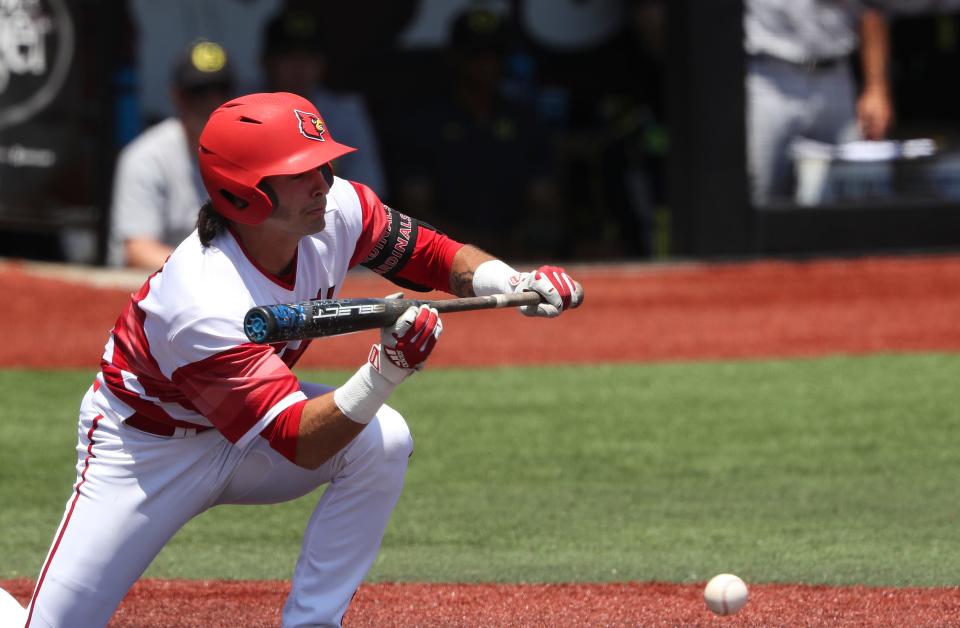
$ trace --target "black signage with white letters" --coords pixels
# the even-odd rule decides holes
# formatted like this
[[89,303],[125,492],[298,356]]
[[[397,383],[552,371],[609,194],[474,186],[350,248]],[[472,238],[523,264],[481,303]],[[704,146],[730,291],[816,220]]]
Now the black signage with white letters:
[[65,257],[63,233],[77,229],[87,231],[86,262],[97,256],[95,243],[102,228],[105,200],[104,185],[112,167],[109,128],[110,95],[105,50],[104,32],[109,32],[111,23],[103,18],[105,4],[82,0],[0,0],[0,236],[0,257],[19,256],[44,259]]

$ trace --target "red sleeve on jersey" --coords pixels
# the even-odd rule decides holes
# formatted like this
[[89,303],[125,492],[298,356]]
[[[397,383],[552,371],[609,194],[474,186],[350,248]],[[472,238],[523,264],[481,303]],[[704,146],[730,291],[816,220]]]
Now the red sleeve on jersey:
[[427,286],[433,289],[450,292],[450,275],[454,256],[464,245],[426,226],[421,224],[418,233],[418,237],[413,253],[405,265],[397,271],[396,276],[416,284]]
[[400,285],[419,290],[435,289],[449,292],[450,273],[454,255],[464,245],[438,232],[432,226],[405,215],[383,204],[370,188],[360,183],[351,182],[361,202],[363,218],[363,228],[350,263],[351,268],[362,263],[378,273]]
[[287,366],[270,346],[247,343],[179,368],[173,372],[171,380],[201,414],[205,416],[231,442],[236,443],[263,417],[282,400],[300,390],[299,382]]
[[260,436],[268,440],[271,447],[292,462],[296,463],[296,454],[299,430],[303,409],[308,400],[304,399],[284,410],[261,432]]
[[348,266],[352,268],[360,263],[369,255],[386,230],[387,224],[386,212],[383,204],[374,192],[368,186],[355,182],[351,182],[360,200],[363,221],[362,230],[353,255]]

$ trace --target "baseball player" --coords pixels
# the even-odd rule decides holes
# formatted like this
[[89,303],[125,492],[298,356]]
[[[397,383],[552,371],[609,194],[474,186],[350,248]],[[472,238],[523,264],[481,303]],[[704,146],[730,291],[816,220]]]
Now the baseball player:
[[316,109],[305,99],[289,93],[260,93],[235,98],[214,110],[200,137],[199,162],[209,200],[200,208],[197,227],[132,297],[110,332],[95,380],[81,402],[76,482],[36,582],[26,626],[104,626],[125,594],[170,538],[191,518],[219,504],[269,504],[295,499],[329,482],[308,524],[283,613],[284,626],[340,625],[349,602],[372,563],[402,486],[413,442],[403,416],[384,403],[395,388],[424,365],[443,329],[435,309],[411,307],[391,327],[383,328],[365,363],[338,389],[299,381],[291,371],[310,341],[257,345],[247,341],[241,325],[246,311],[254,305],[336,297],[350,268],[362,263],[407,288],[440,289],[461,296],[533,290],[544,300],[523,313],[552,317],[580,303],[571,278],[558,266],[521,273],[471,245],[464,245],[382,203],[369,187],[334,176],[330,162],[354,149],[336,142]]
[[[748,56],[746,84],[747,110],[747,150],[752,200],[757,207],[792,195],[792,177],[789,150],[791,142],[801,137],[829,143],[839,143],[862,139],[882,139],[887,133],[894,116],[889,79],[889,34],[885,13],[860,0],[746,0],[744,4],[744,46]],[[863,85],[859,95],[849,55],[860,47]]]

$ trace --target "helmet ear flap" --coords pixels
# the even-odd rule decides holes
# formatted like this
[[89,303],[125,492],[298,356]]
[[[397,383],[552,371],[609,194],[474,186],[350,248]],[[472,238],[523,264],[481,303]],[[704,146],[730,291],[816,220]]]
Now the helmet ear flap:
[[[205,185],[210,193],[214,209],[227,218],[245,224],[258,224],[268,217],[277,203],[276,193],[270,186],[262,182],[255,186],[247,183],[235,175],[239,170],[233,165],[200,145],[201,172]],[[231,177],[231,167],[235,171]]]
[[220,195],[235,207],[241,210],[245,209],[249,206],[249,202],[233,193],[229,190],[225,188],[220,188],[218,191]]
[[267,197],[270,207],[270,212],[278,206],[278,198],[274,189],[265,181],[261,181],[256,187]]
[[267,218],[273,211],[277,203],[277,197],[275,192],[268,184],[261,184],[257,186],[239,190],[243,196],[224,186],[216,187],[216,196],[211,198],[215,210],[231,220],[246,224],[258,224]]

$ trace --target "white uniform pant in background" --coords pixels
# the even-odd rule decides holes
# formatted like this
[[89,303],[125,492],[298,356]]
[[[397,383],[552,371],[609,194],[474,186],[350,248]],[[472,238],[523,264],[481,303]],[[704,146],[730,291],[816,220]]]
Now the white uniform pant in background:
[[747,165],[753,205],[761,206],[772,200],[789,200],[793,195],[793,164],[789,155],[789,147],[794,140],[801,137],[828,143],[841,143],[860,139],[856,111],[857,91],[852,71],[847,60],[838,61],[833,67],[815,69],[769,57],[748,58],[746,86]]
[[[89,390],[81,406],[76,484],[38,579],[29,611],[28,626],[105,626],[126,593],[172,536],[191,518],[219,504],[270,504],[296,499],[330,482],[309,521],[283,616],[283,626],[339,625],[352,597],[376,556],[388,521],[401,491],[413,440],[401,415],[384,405],[372,422],[345,448],[317,470],[306,470],[291,463],[258,437],[246,449],[238,449],[214,430],[180,438],[165,438],[144,433],[121,424],[119,418],[104,410],[102,395]],[[304,384],[309,397],[330,389]]]

